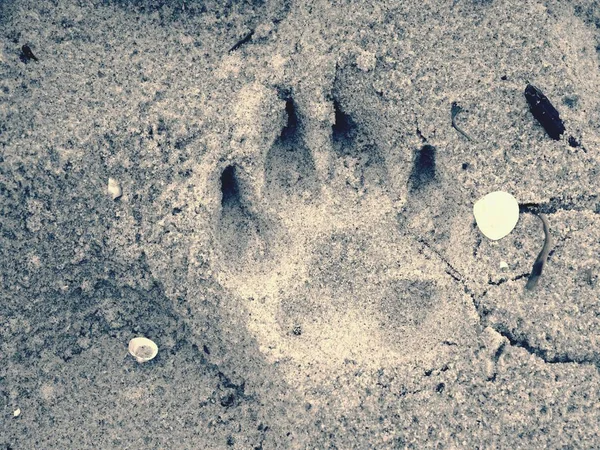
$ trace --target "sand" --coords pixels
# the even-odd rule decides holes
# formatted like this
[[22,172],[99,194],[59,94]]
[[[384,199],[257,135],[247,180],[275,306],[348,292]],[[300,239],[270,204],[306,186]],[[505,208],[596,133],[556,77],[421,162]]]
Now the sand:
[[[3,0],[0,11],[0,449],[136,449],[597,448],[600,444],[600,14],[597,1],[300,1],[294,2]],[[472,212],[474,201],[497,189],[512,193],[522,206],[516,229],[499,241],[489,241],[477,229]],[[558,110],[567,131],[554,141],[531,114],[523,92],[529,82],[540,88]],[[536,289],[523,289],[545,238],[535,212],[547,215],[554,245]],[[127,352],[128,341],[137,335],[151,338],[160,347],[157,358],[139,365]],[[452,103],[461,107],[452,124]]]

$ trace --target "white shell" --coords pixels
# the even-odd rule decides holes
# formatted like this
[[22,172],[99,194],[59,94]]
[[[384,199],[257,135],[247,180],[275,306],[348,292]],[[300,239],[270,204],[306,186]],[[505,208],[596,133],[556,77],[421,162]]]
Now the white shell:
[[506,236],[513,230],[517,223],[519,218],[519,206],[517,201],[514,196],[506,192],[501,191],[497,191],[488,194],[479,200],[474,204],[473,211],[478,227],[482,233],[488,238],[492,240],[498,240]]
[[151,340],[144,337],[137,337],[132,339],[129,343],[129,353],[136,358],[139,363],[143,363],[152,359],[156,356],[158,352],[158,348],[156,344]]
[[108,186],[107,191],[114,201],[122,196],[122,189],[118,181],[112,178],[108,178]]

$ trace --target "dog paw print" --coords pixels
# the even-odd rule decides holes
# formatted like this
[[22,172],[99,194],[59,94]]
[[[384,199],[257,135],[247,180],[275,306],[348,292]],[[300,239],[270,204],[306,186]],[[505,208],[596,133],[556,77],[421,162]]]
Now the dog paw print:
[[[319,354],[335,364],[344,359],[367,361],[377,365],[413,357],[427,348],[435,348],[466,334],[477,320],[470,300],[452,280],[448,279],[439,261],[423,255],[420,244],[409,235],[398,231],[397,206],[389,194],[390,178],[385,158],[371,132],[360,124],[364,121],[345,110],[343,101],[335,95],[317,102],[294,96],[293,89],[276,91],[260,86],[250,86],[239,92],[230,147],[214,156],[206,178],[207,192],[212,189],[212,216],[214,246],[218,248],[217,277],[221,284],[237,295],[248,313],[248,326],[266,354],[274,360],[289,359],[311,364]],[[431,182],[432,174],[417,174],[409,169],[404,183],[414,189]],[[431,162],[419,160],[417,170],[424,164],[432,171]],[[432,149],[420,150],[431,160]]]

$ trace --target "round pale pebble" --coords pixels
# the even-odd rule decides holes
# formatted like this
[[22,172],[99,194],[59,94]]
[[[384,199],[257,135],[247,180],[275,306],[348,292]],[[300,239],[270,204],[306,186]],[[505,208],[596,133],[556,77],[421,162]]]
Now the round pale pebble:
[[500,191],[496,191],[486,195],[474,204],[473,211],[477,225],[481,232],[488,238],[492,240],[498,240],[506,236],[513,230],[517,223],[519,218],[519,206],[517,201],[514,196],[506,192]]
[[158,348],[156,344],[151,340],[144,337],[137,337],[132,339],[129,343],[129,353],[136,358],[137,362],[142,363],[148,361],[152,359],[156,356],[158,352]]

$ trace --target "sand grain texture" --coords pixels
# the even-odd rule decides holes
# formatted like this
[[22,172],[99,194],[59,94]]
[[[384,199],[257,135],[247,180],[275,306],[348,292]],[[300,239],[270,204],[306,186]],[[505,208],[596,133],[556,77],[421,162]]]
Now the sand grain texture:
[[[132,449],[417,448],[595,448],[600,446],[600,238],[600,60],[600,6],[597,1],[303,1],[291,2],[3,0],[0,11],[0,449],[128,448]],[[498,242],[489,241],[478,232],[471,213],[474,201],[495,190],[511,192],[524,207],[514,231]],[[523,91],[528,82],[540,87],[558,110],[567,130],[560,140],[551,140],[530,113]],[[523,290],[543,238],[533,210],[547,215],[554,246],[535,291]],[[155,340],[160,350],[156,359],[139,365],[127,352],[127,342],[137,335]],[[106,191],[108,178],[118,180],[122,194],[114,198]],[[451,104],[462,107],[455,123],[472,141],[452,127]],[[22,57],[22,46],[27,44],[37,60]],[[582,144],[569,146],[569,135]]]

